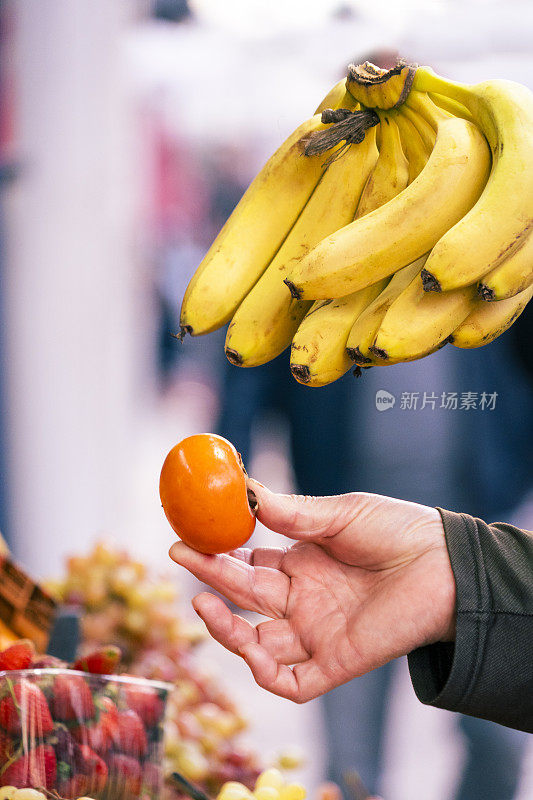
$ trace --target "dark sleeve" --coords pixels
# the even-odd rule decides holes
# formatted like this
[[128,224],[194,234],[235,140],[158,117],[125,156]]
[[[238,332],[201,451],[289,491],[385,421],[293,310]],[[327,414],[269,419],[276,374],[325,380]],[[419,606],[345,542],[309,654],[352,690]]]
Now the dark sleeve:
[[493,721],[524,731],[533,733],[533,534],[502,523],[489,525],[476,518],[439,509],[444,524],[446,540],[456,584],[457,627],[455,643],[439,643],[418,649],[408,656],[410,674],[417,697],[423,703]]

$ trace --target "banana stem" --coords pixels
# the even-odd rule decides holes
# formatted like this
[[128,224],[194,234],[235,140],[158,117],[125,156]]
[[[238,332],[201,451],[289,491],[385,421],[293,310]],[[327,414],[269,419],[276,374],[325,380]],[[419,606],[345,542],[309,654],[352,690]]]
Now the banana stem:
[[477,106],[477,99],[472,91],[472,87],[442,78],[428,68],[424,67],[418,67],[415,74],[412,89],[427,93],[431,92],[443,95],[459,101],[473,112]]
[[418,67],[413,82],[413,89],[423,92],[440,94],[459,102],[470,111],[475,121],[479,124],[493,149],[497,148],[498,140],[498,132],[490,106],[485,102],[476,89],[476,85],[466,85],[440,77],[430,69],[426,67]]

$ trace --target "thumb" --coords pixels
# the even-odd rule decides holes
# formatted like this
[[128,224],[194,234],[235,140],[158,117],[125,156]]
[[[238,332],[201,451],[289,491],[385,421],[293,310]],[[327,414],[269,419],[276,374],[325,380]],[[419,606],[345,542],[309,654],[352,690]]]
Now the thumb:
[[256,497],[258,505],[257,517],[267,528],[295,539],[316,539],[333,536],[345,528],[356,512],[358,501],[357,493],[322,497],[279,494],[273,492],[253,479],[248,479],[247,485]]

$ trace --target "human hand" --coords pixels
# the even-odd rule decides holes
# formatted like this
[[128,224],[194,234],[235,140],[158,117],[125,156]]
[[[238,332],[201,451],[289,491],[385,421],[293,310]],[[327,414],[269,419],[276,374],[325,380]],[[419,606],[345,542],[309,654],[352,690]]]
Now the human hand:
[[245,659],[259,686],[296,702],[305,702],[353,678],[370,671],[425,644],[454,639],[455,622],[455,586],[440,516],[435,509],[377,495],[357,493],[328,497],[279,496],[252,480],[248,482],[258,499],[258,519],[269,528],[298,541],[290,547],[241,549],[223,555],[204,555],[177,541],[170,550],[171,558],[245,610],[258,612],[270,618],[256,626],[230,611],[221,599],[205,591],[193,599],[193,606],[216,641]]

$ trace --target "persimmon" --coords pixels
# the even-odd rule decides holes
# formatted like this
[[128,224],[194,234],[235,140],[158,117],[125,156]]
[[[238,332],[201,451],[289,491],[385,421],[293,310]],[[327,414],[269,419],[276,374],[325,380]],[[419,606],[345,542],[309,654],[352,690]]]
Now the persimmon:
[[172,528],[187,545],[201,552],[211,554],[226,552],[241,546],[250,538],[255,526],[255,515],[251,509],[248,497],[245,472],[240,455],[229,441],[218,435],[206,433],[187,437],[170,450],[163,464],[160,478],[159,491],[164,512]]

